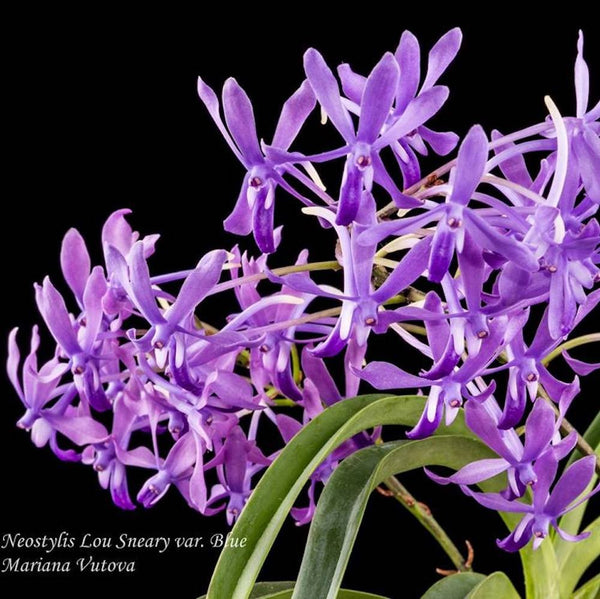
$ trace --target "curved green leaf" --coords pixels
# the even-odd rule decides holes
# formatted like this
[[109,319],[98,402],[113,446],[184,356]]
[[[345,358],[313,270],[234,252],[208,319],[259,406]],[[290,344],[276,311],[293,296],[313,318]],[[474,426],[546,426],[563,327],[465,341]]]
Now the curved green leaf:
[[[592,448],[596,448],[596,452],[600,447],[600,410],[586,430],[583,436],[585,440]],[[569,458],[567,465],[568,466],[578,459],[584,456],[580,451],[576,449]]]
[[[600,519],[598,519],[585,529],[592,533],[590,537],[583,541],[576,543],[565,541],[556,533],[553,539],[560,575],[560,583],[561,597],[569,597],[577,585],[581,576],[593,561],[600,556]],[[559,521],[559,525],[562,529],[571,534],[578,534],[588,503],[587,500],[563,516]],[[584,434],[586,441],[594,443],[596,453],[600,456],[600,412]],[[590,492],[596,484],[598,477],[594,475],[584,493]],[[574,461],[575,451],[570,461]]]
[[[284,581],[280,582],[260,582],[256,584],[248,599],[291,599],[294,585],[294,581]],[[344,589],[340,589],[336,599],[388,599],[385,597],[369,593]],[[206,594],[198,599],[207,599]]]
[[493,452],[480,441],[460,436],[439,436],[416,441],[399,441],[366,448],[345,459],[332,474],[321,496],[312,522],[298,579],[292,599],[334,599],[339,588],[371,493],[376,486],[391,475],[428,465],[441,465],[457,470],[469,462],[494,456]]
[[573,594],[572,599],[598,599],[600,596],[600,573],[586,583],[581,587]]
[[580,579],[587,569],[600,555],[600,518],[596,518],[585,530],[591,533],[588,538],[576,543],[570,543],[570,550],[564,561],[561,564],[559,582],[561,597],[566,597],[570,596]]
[[[291,596],[295,583],[294,581],[269,581],[265,582],[260,582],[256,583],[248,599],[270,599],[274,597],[278,598],[282,593],[287,592],[291,598]],[[207,595],[203,595],[198,599],[207,599]],[[286,597],[285,593],[282,597]]]
[[[425,398],[418,396],[385,396],[381,394],[357,397],[340,402],[327,409],[305,427],[294,437],[264,474],[250,498],[232,532],[232,536],[246,539],[245,548],[225,548],[221,553],[210,584],[207,599],[247,599],[274,540],[295,500],[312,473],[328,454],[345,440],[365,429],[386,424],[400,424],[414,426],[423,410]],[[469,435],[463,420],[458,419],[452,426],[452,430]]]
[[467,595],[474,587],[485,579],[485,575],[477,573],[465,572],[452,575],[440,580],[430,587],[421,599],[464,599]]
[[[519,593],[517,592],[509,578],[503,572],[495,572],[480,583],[467,595],[465,599],[520,599]],[[542,599],[544,596],[540,594],[539,598]]]
[[[587,500],[563,516],[558,523],[560,527],[571,534],[578,534],[587,506]],[[584,434],[584,438],[591,447],[595,448],[595,452],[600,456],[600,412],[599,412]],[[572,544],[564,541],[556,534],[553,534],[559,566],[564,562],[571,550]],[[578,459],[584,455],[576,449],[570,457],[565,467],[566,468]],[[597,480],[597,476],[594,476],[585,492],[590,492]]]

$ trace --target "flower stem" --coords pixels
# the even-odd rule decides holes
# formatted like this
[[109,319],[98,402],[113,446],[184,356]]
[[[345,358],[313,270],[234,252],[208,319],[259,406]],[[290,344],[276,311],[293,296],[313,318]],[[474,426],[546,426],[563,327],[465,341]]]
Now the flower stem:
[[553,351],[543,358],[542,363],[545,367],[547,365],[564,351],[589,343],[596,342],[600,342],[600,333],[593,333],[574,338],[567,341],[560,345]]
[[423,526],[436,540],[448,556],[457,570],[463,572],[471,570],[471,566],[467,564],[465,559],[448,535],[432,515],[430,509],[418,502],[400,481],[396,477],[392,476],[383,482],[392,496],[400,502]]

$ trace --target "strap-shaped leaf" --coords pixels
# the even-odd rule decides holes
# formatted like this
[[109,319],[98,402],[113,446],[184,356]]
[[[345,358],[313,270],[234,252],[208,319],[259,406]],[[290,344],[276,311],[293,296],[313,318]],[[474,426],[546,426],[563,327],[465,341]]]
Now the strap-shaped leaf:
[[[250,595],[249,599],[291,599],[294,585],[294,581],[282,581],[278,582],[261,582],[257,583]],[[385,597],[369,593],[345,589],[341,589],[338,594],[337,599],[388,599]],[[206,594],[198,599],[207,599]]]
[[[519,593],[517,592],[509,578],[503,572],[495,572],[480,583],[467,595],[465,599],[520,599]],[[537,597],[546,599],[546,595],[532,595],[537,598]]]
[[[592,562],[600,556],[600,517],[585,528],[592,533],[586,540],[575,543],[565,541],[556,533],[553,540],[559,571],[561,597],[567,597],[573,592],[585,570],[590,566]],[[559,521],[559,526],[570,534],[578,534],[588,503],[587,500],[563,516]],[[595,448],[595,452],[600,456],[600,412],[584,434],[585,440]],[[594,475],[584,493],[590,492],[597,482],[598,477]],[[578,451],[574,453],[568,463],[573,462]]]
[[[283,593],[289,593],[290,598],[295,584],[295,581],[270,581],[266,582],[260,582],[256,583],[248,599],[270,599],[273,597],[278,597]],[[198,599],[207,599],[207,595],[203,595]],[[285,598],[287,595],[283,595]]]
[[363,449],[344,460],[332,474],[320,498],[311,526],[297,583],[292,599],[335,599],[339,588],[371,493],[376,486],[391,475],[430,465],[446,466],[457,470],[469,462],[494,456],[493,452],[481,442],[471,438],[450,435],[434,437],[416,441],[399,441]]
[[[586,501],[573,510],[564,515],[559,522],[559,526],[570,534],[578,534],[587,506],[588,502]],[[595,448],[595,452],[600,456],[600,412],[599,412],[584,434],[584,438],[591,447]],[[573,547],[572,543],[567,542],[561,539],[557,534],[553,534],[553,538],[556,550],[559,567],[566,561]],[[581,458],[582,454],[576,449],[571,456],[565,467],[566,468],[570,465],[577,459]],[[597,476],[594,476],[585,492],[590,492],[597,481]]]
[[600,595],[600,573],[591,579],[581,587],[573,594],[572,599],[597,599]]
[[566,558],[560,564],[560,569],[559,582],[561,597],[568,597],[574,590],[582,576],[589,567],[600,555],[600,516],[584,529],[592,534],[587,538],[576,543],[570,543],[568,554],[562,554]]
[[[248,599],[261,567],[288,513],[300,492],[312,473],[328,454],[345,440],[365,429],[386,424],[401,424],[414,427],[424,408],[424,398],[419,396],[385,396],[380,394],[364,396],[346,400],[330,407],[312,421],[294,437],[264,474],[250,498],[232,532],[232,536],[247,539],[244,548],[225,548],[221,553],[210,584],[207,599]],[[459,433],[468,434],[463,420],[457,419],[450,429]],[[449,431],[442,426],[440,431]]]
[[466,596],[476,585],[485,580],[486,576],[478,573],[464,572],[449,576],[440,580],[427,590],[421,599],[465,599]]

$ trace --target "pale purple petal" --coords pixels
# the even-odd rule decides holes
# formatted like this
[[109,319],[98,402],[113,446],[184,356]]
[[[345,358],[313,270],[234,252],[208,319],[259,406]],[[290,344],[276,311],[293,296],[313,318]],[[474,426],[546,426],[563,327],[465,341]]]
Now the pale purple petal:
[[198,76],[197,87],[198,95],[206,107],[209,113],[213,119],[223,137],[240,162],[245,163],[245,161],[226,128],[221,118],[219,110],[220,110],[219,101],[214,91]]
[[356,74],[346,62],[337,66],[337,71],[342,85],[342,89],[347,98],[359,106],[363,94],[366,82],[366,77]]
[[386,53],[374,68],[367,80],[361,102],[361,111],[357,136],[358,142],[373,143],[379,134],[383,125],[388,117],[394,99],[399,73],[399,67],[392,53]]
[[582,179],[586,190],[590,198],[596,203],[600,203],[600,138],[588,128],[572,137],[572,145]]
[[518,461],[521,456],[515,454],[510,446],[506,441],[506,433],[498,429],[497,422],[483,405],[475,402],[468,402],[465,408],[465,416],[468,427],[487,445],[503,458],[512,463]]
[[454,59],[460,47],[462,40],[462,33],[460,28],[456,27],[444,34],[432,48],[429,53],[428,68],[426,77],[422,87],[423,91],[432,87]]
[[430,252],[432,251],[430,238],[425,238],[413,246],[402,259],[400,263],[392,272],[382,285],[372,294],[372,298],[378,303],[382,303],[396,294],[404,290],[422,275],[426,267]]
[[315,106],[315,96],[309,83],[306,79],[294,94],[287,100],[282,109],[280,116],[271,145],[284,150],[287,150],[298,134],[307,117],[311,113]]
[[517,527],[509,536],[502,540],[497,540],[497,545],[506,551],[511,552],[515,552],[526,546],[533,534],[534,517],[529,514],[525,516]]
[[398,114],[404,111],[410,102],[416,95],[420,79],[420,49],[418,39],[409,31],[403,31],[395,56],[400,68],[400,75],[398,85],[398,92],[396,100],[396,113]]
[[143,252],[143,243],[139,240],[134,246],[130,255],[130,260],[131,286],[137,306],[146,318],[152,324],[157,324],[164,323],[165,320],[157,306],[155,295],[151,285],[148,267]]
[[465,494],[469,495],[482,505],[493,510],[497,511],[515,513],[525,513],[533,511],[531,506],[518,501],[512,501],[508,500],[499,493],[481,493],[472,491],[469,487],[463,486],[461,488]]
[[[513,181],[529,189],[532,184],[532,180],[526,165],[523,154],[516,152],[511,156],[501,162],[499,166],[502,172],[509,181]],[[516,148],[515,143],[509,143],[496,146],[495,153],[499,154],[503,151],[510,148]],[[491,134],[492,141],[495,141],[503,137],[499,131],[495,130]]]
[[56,430],[68,438],[77,445],[86,445],[92,443],[99,443],[105,440],[108,436],[108,432],[104,426],[89,416],[75,416],[71,414],[60,416],[48,413],[44,417],[47,422]]
[[566,541],[571,542],[577,542],[583,540],[587,538],[591,535],[591,531],[585,531],[577,535],[570,534],[561,528],[557,526],[556,529],[560,537]]
[[431,381],[424,380],[417,376],[407,373],[396,366],[387,362],[374,361],[369,363],[365,368],[358,373],[361,378],[377,389],[392,389],[415,388],[427,387],[431,385]]
[[465,205],[469,202],[485,171],[485,164],[487,160],[488,152],[488,143],[487,138],[483,129],[480,125],[474,125],[469,131],[465,137],[459,149],[457,160],[456,171],[451,194],[448,201]]
[[579,375],[585,376],[596,370],[600,368],[600,362],[596,363],[590,363],[586,362],[573,358],[566,351],[562,351],[562,355],[565,360],[569,365],[574,372]]
[[81,351],[76,335],[63,298],[50,281],[47,276],[44,280],[40,293],[36,294],[36,299],[38,303],[38,307],[50,331],[55,339],[68,355],[71,356]]
[[190,314],[216,284],[220,277],[223,265],[227,259],[227,253],[223,250],[214,250],[205,255],[199,262],[197,266],[185,280],[174,303],[168,309],[165,313],[164,318],[172,323],[178,323],[182,322],[184,318]]
[[444,402],[440,399],[439,392],[432,391],[426,401],[424,410],[420,418],[415,427],[405,434],[410,439],[420,439],[425,438],[433,434],[438,427],[442,418]]
[[253,210],[253,230],[255,240],[260,250],[266,254],[274,252],[276,248],[274,232],[274,196],[275,190],[273,182],[270,179],[265,185],[261,193],[257,194]]
[[451,483],[462,485],[466,485],[475,484],[493,477],[507,470],[510,465],[507,461],[501,458],[493,458],[476,461],[468,464],[452,475],[447,477],[439,476],[427,469],[424,470],[431,479],[443,485]]
[[531,462],[541,455],[543,451],[547,449],[554,434],[555,428],[555,420],[554,411],[546,401],[540,398],[536,401],[532,410],[528,417],[526,422],[524,450],[522,460],[524,462]]
[[351,142],[355,139],[354,127],[348,112],[342,104],[338,84],[332,72],[327,65],[322,56],[317,50],[311,48],[304,54],[304,66],[307,77],[311,85],[317,99],[332,122],[347,142]]
[[570,504],[578,498],[583,492],[593,477],[596,463],[596,456],[587,456],[578,460],[569,467],[561,476],[555,486],[546,505],[546,513],[556,517],[566,512]]
[[86,353],[90,351],[99,333],[103,317],[103,298],[106,292],[107,287],[103,269],[97,265],[93,270],[87,282],[83,295],[83,304],[85,311],[85,327],[83,328],[82,347]]
[[438,224],[433,240],[431,251],[428,263],[428,277],[430,281],[439,283],[448,272],[456,246],[456,235],[454,231],[450,229],[445,220],[441,220]]
[[223,224],[226,231],[239,235],[248,235],[252,230],[252,210],[248,201],[248,189],[250,177],[248,172],[244,177],[241,189],[237,200],[233,210],[225,220]]
[[326,367],[323,360],[314,356],[311,352],[306,349],[302,353],[302,368],[306,377],[311,380],[319,392],[321,399],[329,405],[335,403],[342,398],[333,379],[329,371]]
[[363,172],[356,166],[354,157],[351,153],[346,161],[340,193],[340,197],[336,219],[336,224],[341,225],[348,225],[353,222],[357,214],[360,204],[363,187]]
[[88,251],[84,240],[80,233],[72,227],[66,234],[63,239],[61,247],[60,258],[61,267],[65,280],[73,292],[79,303],[82,302],[84,288],[91,269],[91,263]]
[[380,149],[403,137],[422,124],[438,112],[447,99],[449,94],[448,88],[441,86],[437,86],[422,93],[410,103],[402,114],[396,121],[372,146],[376,149]]
[[459,140],[459,136],[452,132],[436,132],[422,125],[419,128],[419,133],[423,139],[429,144],[437,155],[444,156],[450,153],[456,146]]
[[234,78],[228,78],[223,87],[223,109],[228,128],[237,145],[240,149],[246,166],[259,164],[265,161],[259,145],[252,106],[246,92],[242,89]]
[[534,273],[539,269],[539,264],[535,257],[528,247],[523,243],[500,233],[491,226],[486,223],[484,219],[472,210],[465,210],[464,215],[469,232],[477,244],[484,248],[497,253],[510,260],[520,267]]
[[25,398],[18,375],[18,371],[20,362],[20,352],[16,340],[16,336],[18,332],[18,328],[16,327],[10,331],[8,342],[8,355],[6,365],[8,377],[19,397],[26,404]]

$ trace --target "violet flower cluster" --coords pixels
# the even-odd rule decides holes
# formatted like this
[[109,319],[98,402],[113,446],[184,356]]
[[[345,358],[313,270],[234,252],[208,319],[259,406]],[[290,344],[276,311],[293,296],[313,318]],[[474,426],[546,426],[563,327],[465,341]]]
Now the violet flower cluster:
[[[386,53],[366,77],[341,64],[335,73],[316,49],[304,54],[306,79],[284,105],[270,144],[259,141],[250,100],[234,78],[226,81],[221,98],[201,79],[198,94],[245,171],[239,198],[224,227],[239,236],[252,233],[261,253],[257,258],[237,249],[211,251],[192,270],[153,276],[147,267],[158,237],[133,233],[123,209],[110,215],[102,230],[103,265],[92,267],[85,242],[74,228],[64,236],[61,254],[62,273],[72,296],[66,299],[47,277],[34,291],[41,316],[57,347],[49,361],[38,363],[39,331],[34,326],[29,353],[21,360],[14,329],[9,340],[8,374],[26,410],[17,425],[27,430],[38,448],[47,444],[59,458],[92,466],[118,506],[133,510],[127,472],[136,467],[148,473],[136,500],[148,508],[175,486],[190,506],[207,516],[225,510],[230,524],[243,509],[258,475],[278,454],[261,452],[257,439],[276,430],[282,446],[305,424],[331,405],[368,388],[419,392],[427,397],[423,415],[407,436],[415,440],[434,434],[443,421],[449,426],[464,406],[467,426],[500,457],[472,463],[448,478],[429,472],[440,484],[455,483],[480,503],[497,510],[524,513],[522,521],[500,545],[511,552],[533,540],[536,548],[553,526],[566,540],[579,540],[558,528],[557,518],[586,498],[581,495],[594,476],[595,456],[584,456],[557,477],[559,463],[573,451],[577,434],[562,435],[560,425],[579,390],[579,378],[600,366],[582,362],[561,349],[565,340],[600,302],[600,226],[596,217],[600,200],[600,103],[589,108],[589,78],[580,34],[575,70],[576,116],[563,117],[549,98],[547,119],[508,136],[474,125],[460,142],[457,134],[432,130],[427,124],[448,99],[448,89],[438,82],[460,47],[461,31],[453,28],[431,48],[423,78],[418,40],[405,31],[395,53]],[[323,226],[323,235],[337,242],[336,261],[312,264],[306,249],[292,266],[273,268],[282,230],[275,227],[275,204],[285,194],[302,202],[302,212]],[[307,505],[292,511],[299,524],[310,520],[315,508],[315,491],[343,458],[381,438],[381,429],[357,435],[339,447],[313,474]],[[304,123],[318,111],[340,134],[339,148],[310,153],[290,150]],[[392,336],[424,355],[430,366],[411,373],[402,350],[389,352],[389,362],[370,361],[367,349],[382,335]],[[217,323],[202,308],[205,297],[233,291],[240,309]],[[449,154],[458,145],[457,158],[422,180],[420,156]],[[333,194],[327,191],[317,173],[320,163],[340,163],[340,177]],[[508,485],[500,494],[478,493],[470,487],[505,471]],[[560,353],[575,373],[573,380],[561,381],[549,369],[549,359]],[[339,287],[315,281],[313,272],[342,267],[344,276]],[[332,357],[343,355],[344,385],[337,386],[331,373]],[[332,302],[328,310],[313,309],[316,300]]]

